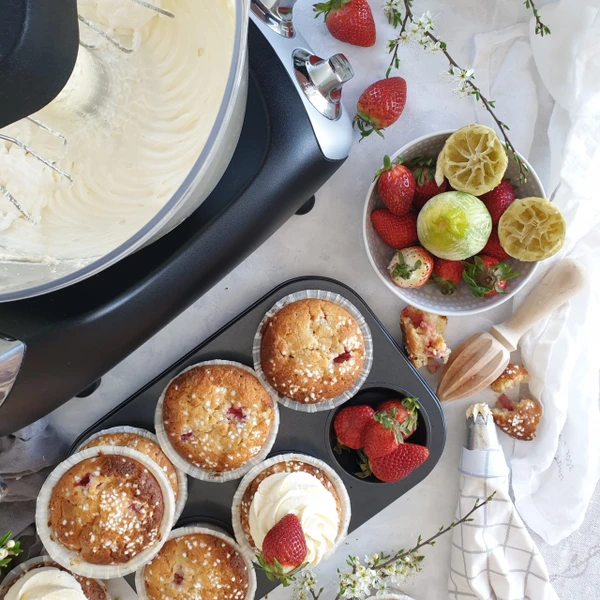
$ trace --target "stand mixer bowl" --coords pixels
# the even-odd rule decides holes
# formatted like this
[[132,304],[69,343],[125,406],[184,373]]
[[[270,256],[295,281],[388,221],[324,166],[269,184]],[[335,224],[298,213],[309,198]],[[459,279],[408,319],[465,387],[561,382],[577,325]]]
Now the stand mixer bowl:
[[[249,0],[214,0],[225,4],[232,15],[234,31],[231,59],[225,87],[216,117],[213,122],[207,140],[188,173],[169,199],[149,220],[126,239],[122,240],[112,249],[99,257],[88,260],[13,260],[2,260],[2,255],[5,250],[0,242],[0,302],[14,301],[51,292],[83,280],[101,271],[135,251],[157,239],[177,226],[203,202],[220,180],[230,161],[238,141],[244,118],[247,88],[247,37]],[[177,20],[177,7],[187,0],[163,0],[162,6],[173,12]],[[114,4],[114,0],[80,0],[80,4],[92,2]],[[94,55],[94,49],[85,44],[86,48],[80,47],[80,53],[88,52]],[[0,224],[2,216],[4,197],[0,195]],[[2,184],[3,166],[0,159],[0,184]],[[85,26],[80,25],[82,43]],[[120,217],[115,214],[115,227]],[[0,129],[0,134],[6,133],[7,129]],[[173,149],[165,147],[165,152]],[[29,0],[16,0],[25,3]]]

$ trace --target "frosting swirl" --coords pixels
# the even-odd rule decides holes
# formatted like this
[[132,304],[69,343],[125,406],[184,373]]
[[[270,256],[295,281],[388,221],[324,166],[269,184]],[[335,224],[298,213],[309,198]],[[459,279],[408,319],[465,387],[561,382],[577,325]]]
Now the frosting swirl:
[[53,567],[41,567],[27,572],[24,576],[17,580],[13,586],[9,589],[4,600],[87,600],[81,586],[71,574]]
[[339,518],[336,499],[315,476],[305,472],[294,472],[292,473],[277,473],[269,476],[260,483],[252,500],[249,512],[250,533],[257,548],[261,549],[265,537],[269,530],[286,515],[293,514],[297,516],[302,526],[306,538],[307,550],[306,562],[315,567],[332,548],[339,533]]

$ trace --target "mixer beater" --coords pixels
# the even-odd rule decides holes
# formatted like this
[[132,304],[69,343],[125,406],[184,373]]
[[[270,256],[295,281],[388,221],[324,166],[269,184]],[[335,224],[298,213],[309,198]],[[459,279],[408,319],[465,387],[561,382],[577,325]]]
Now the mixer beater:
[[[54,101],[68,85],[75,87],[79,84],[72,81],[75,74],[75,67],[78,61],[82,60],[83,53],[75,51],[75,59],[72,60],[73,53],[72,48],[70,53],[72,64],[69,69],[69,52],[55,57],[63,61],[62,72],[68,75],[67,79],[58,90],[45,89],[40,98],[40,105],[31,112],[36,112]],[[73,184],[72,176],[53,161],[38,153],[27,144],[11,136],[5,134],[0,130],[0,140],[19,147],[27,154],[51,169],[61,177]],[[77,20],[93,32],[125,54],[133,53],[136,48],[126,46],[108,31],[78,13]],[[3,57],[0,45],[0,80],[4,80],[8,84],[5,89],[10,88],[12,83],[16,82],[17,89],[20,83],[19,78],[19,68],[15,68],[14,63],[19,61],[11,61],[12,55]],[[34,117],[30,115],[18,115],[34,125],[61,140],[64,153],[69,141],[63,134]],[[32,223],[37,222],[4,185],[0,182],[0,192],[19,212],[26,220]],[[0,96],[0,115],[15,113],[15,103],[19,100],[18,93],[13,96]],[[176,17],[173,13],[144,0],[126,0],[156,13],[161,16],[171,18]],[[99,46],[82,41],[77,31],[77,43],[85,52],[97,50]],[[22,0],[25,4],[19,5],[19,0],[7,0],[8,4],[5,8],[16,13],[18,8],[26,8],[27,0]],[[76,7],[76,0],[60,0],[63,4],[65,9]],[[32,7],[39,7],[38,0],[33,0],[33,4],[29,8],[33,15],[34,24],[36,13]],[[0,121],[0,128],[13,122],[9,120],[8,122]],[[53,16],[56,18],[61,13],[60,6]],[[5,22],[10,26],[10,22],[7,18]],[[0,37],[3,32],[0,24]],[[46,29],[53,23],[47,23]],[[68,40],[64,40],[66,48]],[[70,15],[65,11],[65,17]],[[46,101],[51,94],[49,102]],[[11,6],[16,2],[17,6]],[[77,77],[82,78],[80,73]]]

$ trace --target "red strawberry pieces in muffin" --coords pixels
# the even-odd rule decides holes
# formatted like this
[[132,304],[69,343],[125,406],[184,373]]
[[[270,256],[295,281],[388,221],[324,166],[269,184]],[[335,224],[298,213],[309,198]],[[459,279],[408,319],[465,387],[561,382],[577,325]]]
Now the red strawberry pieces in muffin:
[[501,262],[497,259],[489,256],[481,255],[473,258],[471,262],[465,263],[465,269],[463,273],[463,278],[467,284],[472,294],[477,297],[491,297],[499,293],[503,293],[508,279],[518,277],[519,273],[514,272],[508,264]]
[[448,184],[446,178],[439,187],[435,180],[435,172],[436,168],[434,159],[418,158],[410,162],[410,167],[414,176],[416,184],[413,205],[419,211],[429,199],[436,195],[446,191]]
[[330,1],[314,4],[315,19],[323,13],[325,17],[325,23],[332,36],[341,41],[362,47],[372,47],[376,41],[376,28],[371,9],[367,0],[328,0]]
[[434,365],[436,360],[441,360],[446,363],[450,354],[450,350],[446,345],[443,335],[447,325],[447,317],[426,312],[411,306],[407,306],[402,310],[400,322],[404,344],[410,361],[417,369],[426,366],[431,370],[435,369]]
[[381,481],[386,482],[396,482],[406,477],[419,466],[424,463],[429,456],[429,451],[427,447],[409,443],[405,443],[399,445],[393,452],[382,457],[369,460],[369,465],[370,470],[375,477]]
[[281,578],[286,575],[291,576],[295,570],[302,567],[307,554],[306,539],[300,522],[297,516],[289,513],[267,532],[262,545],[262,555],[258,557],[259,563],[266,572],[267,576]]
[[399,77],[390,77],[378,81],[370,85],[361,95],[357,103],[357,112],[352,124],[357,126],[361,134],[361,140],[375,132],[383,138],[382,130],[396,122],[403,112],[406,102],[407,87],[405,79]]
[[371,221],[375,230],[384,243],[393,248],[400,250],[418,242],[417,227],[417,215],[411,212],[402,217],[395,216],[388,209],[377,209],[371,213]]
[[[339,445],[352,449],[357,450],[364,447],[364,436],[367,426],[372,422],[375,412],[372,407],[365,405],[343,407],[336,415],[334,421],[334,428]],[[342,451],[336,445],[336,451]]]
[[497,225],[501,216],[515,199],[515,193],[514,188],[509,180],[503,180],[496,188],[484,194],[479,198],[483,201],[491,215],[493,225]]
[[438,258],[434,258],[433,274],[432,279],[438,287],[443,295],[450,295],[455,293],[457,286],[462,280],[462,274],[465,267],[461,261],[452,261]]
[[401,158],[397,158],[392,161],[389,156],[385,155],[383,162],[383,168],[379,170],[375,173],[375,178],[379,178],[377,185],[378,193],[381,199],[390,211],[397,216],[401,217],[409,213],[412,205],[415,192],[415,179],[411,171],[403,164]]

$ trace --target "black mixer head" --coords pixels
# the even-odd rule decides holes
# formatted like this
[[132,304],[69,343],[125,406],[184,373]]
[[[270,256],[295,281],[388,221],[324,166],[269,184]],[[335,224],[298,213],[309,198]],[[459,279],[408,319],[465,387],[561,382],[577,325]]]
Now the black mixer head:
[[79,35],[77,0],[0,0],[0,128],[35,113],[53,100],[65,86],[73,70],[78,53]]

